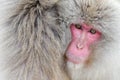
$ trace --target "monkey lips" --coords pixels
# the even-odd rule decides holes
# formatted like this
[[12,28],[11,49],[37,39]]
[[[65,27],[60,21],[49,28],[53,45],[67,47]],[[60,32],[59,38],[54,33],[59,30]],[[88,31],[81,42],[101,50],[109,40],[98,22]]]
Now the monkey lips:
[[90,46],[95,43],[95,42],[100,40],[101,34],[100,32],[92,28],[92,27],[85,24],[80,25],[78,24],[71,24],[70,27],[71,34],[72,38],[71,42],[70,42],[66,51],[66,54],[67,60],[75,64],[80,64],[78,63],[83,62],[87,60],[90,54]]

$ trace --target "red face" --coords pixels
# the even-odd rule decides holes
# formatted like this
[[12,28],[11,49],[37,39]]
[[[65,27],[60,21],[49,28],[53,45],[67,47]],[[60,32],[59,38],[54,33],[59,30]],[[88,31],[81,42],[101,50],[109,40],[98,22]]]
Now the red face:
[[67,49],[66,54],[67,60],[76,64],[80,64],[78,63],[83,62],[88,59],[88,57],[90,54],[90,46],[96,42],[97,40],[98,42],[101,36],[101,33],[98,31],[92,28],[92,27],[85,24],[80,25],[78,24],[71,24],[70,28],[72,37],[72,39]]

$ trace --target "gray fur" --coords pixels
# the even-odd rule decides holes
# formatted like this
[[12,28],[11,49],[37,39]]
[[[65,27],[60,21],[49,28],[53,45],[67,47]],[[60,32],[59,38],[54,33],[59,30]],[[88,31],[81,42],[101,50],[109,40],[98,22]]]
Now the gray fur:
[[[7,0],[3,3],[10,2],[7,6],[8,6],[5,10],[7,9],[11,11],[7,11],[7,15],[3,14],[5,19],[0,21],[6,22],[4,26],[2,23],[2,28],[3,30],[1,31],[4,38],[4,39],[1,44],[2,48],[1,53],[5,55],[5,68],[7,68],[7,75],[6,80],[70,80],[66,73],[64,69],[65,65],[64,54],[70,39],[69,25],[72,23],[80,23],[84,22],[88,24],[92,25],[97,29],[98,29],[103,33],[102,35],[102,39],[99,43],[101,44],[96,46],[94,52],[92,53],[94,57],[93,59],[94,61],[88,66],[90,67],[84,67],[87,66],[83,64],[79,65],[75,65],[70,63],[67,63],[68,72],[71,77],[72,80],[120,80],[119,73],[120,75],[120,66],[119,62],[120,58],[120,39],[119,41],[120,33],[120,7],[117,1],[113,0],[18,0],[11,1]],[[112,66],[115,65],[117,66]]]
[[64,62],[63,64],[64,57],[65,47],[64,49],[65,43],[65,33],[66,27],[63,27],[59,25],[58,19],[58,12],[55,5],[52,5],[52,1],[54,2],[55,0],[49,0],[51,1],[50,6],[48,2],[47,4],[49,5],[44,4],[48,1],[46,0],[39,0],[41,1],[35,0],[26,0],[24,1],[19,1],[15,7],[13,8],[15,9],[9,18],[9,19],[6,23],[6,29],[4,30],[7,30],[6,34],[3,34],[7,36],[6,37],[4,41],[5,43],[5,50],[6,48],[9,49],[5,52],[7,56],[6,60],[5,60],[9,71],[8,76],[9,76],[7,80],[67,80],[66,73],[63,71],[64,67]]

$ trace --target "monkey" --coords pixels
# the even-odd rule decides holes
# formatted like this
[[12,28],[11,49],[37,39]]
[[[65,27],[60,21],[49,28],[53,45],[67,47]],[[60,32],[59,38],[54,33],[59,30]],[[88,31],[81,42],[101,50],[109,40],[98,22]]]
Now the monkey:
[[[15,0],[11,1],[5,0],[7,1],[0,1],[8,4],[4,9],[6,13],[1,13],[0,15],[1,19],[0,20],[4,23],[0,27],[1,28],[0,32],[2,36],[0,37],[1,42],[0,49],[1,53],[5,56],[5,68],[7,69],[6,74],[6,78],[1,80],[120,80],[119,73],[120,75],[120,67],[119,60],[120,54],[119,50],[120,46],[119,43],[120,43],[119,39],[120,33],[119,35],[120,15],[119,17],[120,12],[119,8],[120,8],[119,4],[117,0],[59,0]],[[3,5],[4,6],[7,4]]]
[[119,64],[120,58],[120,42],[119,37],[120,39],[120,32],[119,34],[120,28],[120,9],[119,2],[116,0],[62,0],[59,4],[59,9],[60,15],[64,17],[65,18],[69,18],[68,20],[71,37],[69,44],[67,47],[65,54],[66,58],[66,68],[69,75],[71,79],[69,80],[120,80],[120,62]]
[[2,48],[0,48],[0,50],[3,55],[4,59],[3,58],[4,64],[5,65],[2,64],[5,70],[5,79],[1,79],[4,80],[69,80],[69,78],[65,70],[63,69],[65,68],[64,55],[65,50],[64,46],[66,45],[66,41],[65,37],[66,27],[60,25],[61,20],[60,20],[56,4],[59,0],[10,0],[12,1],[7,0],[5,1],[1,1],[1,3],[5,3],[1,6],[5,8],[1,9],[0,10],[5,13],[1,13],[1,17],[0,21],[4,23],[1,24],[0,31],[0,35],[2,35],[0,41]]

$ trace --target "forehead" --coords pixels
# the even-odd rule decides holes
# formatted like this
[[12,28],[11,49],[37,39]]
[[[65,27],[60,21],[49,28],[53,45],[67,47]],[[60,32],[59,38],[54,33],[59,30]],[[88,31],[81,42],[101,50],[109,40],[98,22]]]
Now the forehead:
[[107,3],[106,0],[78,0],[81,1],[77,4],[79,4],[80,14],[82,19],[89,23],[93,21],[97,21],[101,19],[106,18],[109,16],[108,12],[110,12],[111,8],[112,10],[111,6],[107,5],[108,1]]
[[62,8],[61,7],[60,12],[63,12],[60,14],[64,14],[62,15],[68,19],[66,20],[72,21],[76,19],[77,20],[73,22],[75,22],[79,20],[80,19],[86,21],[88,23],[100,20],[104,18],[104,19],[109,17],[113,10],[111,9],[113,9],[111,3],[112,5],[111,0],[63,0],[65,1],[60,1],[60,5]]
[[67,21],[67,23],[83,23],[83,22],[88,24],[94,27],[96,28],[94,29],[99,29],[100,31],[106,35],[107,33],[111,33],[114,29],[113,28],[120,27],[118,26],[112,27],[112,29],[111,28],[111,26],[115,24],[119,25],[120,24],[119,22],[120,18],[117,16],[120,16],[120,8],[119,10],[120,5],[115,1],[117,0],[61,0],[59,4],[60,17],[61,16],[63,16],[64,21]]

